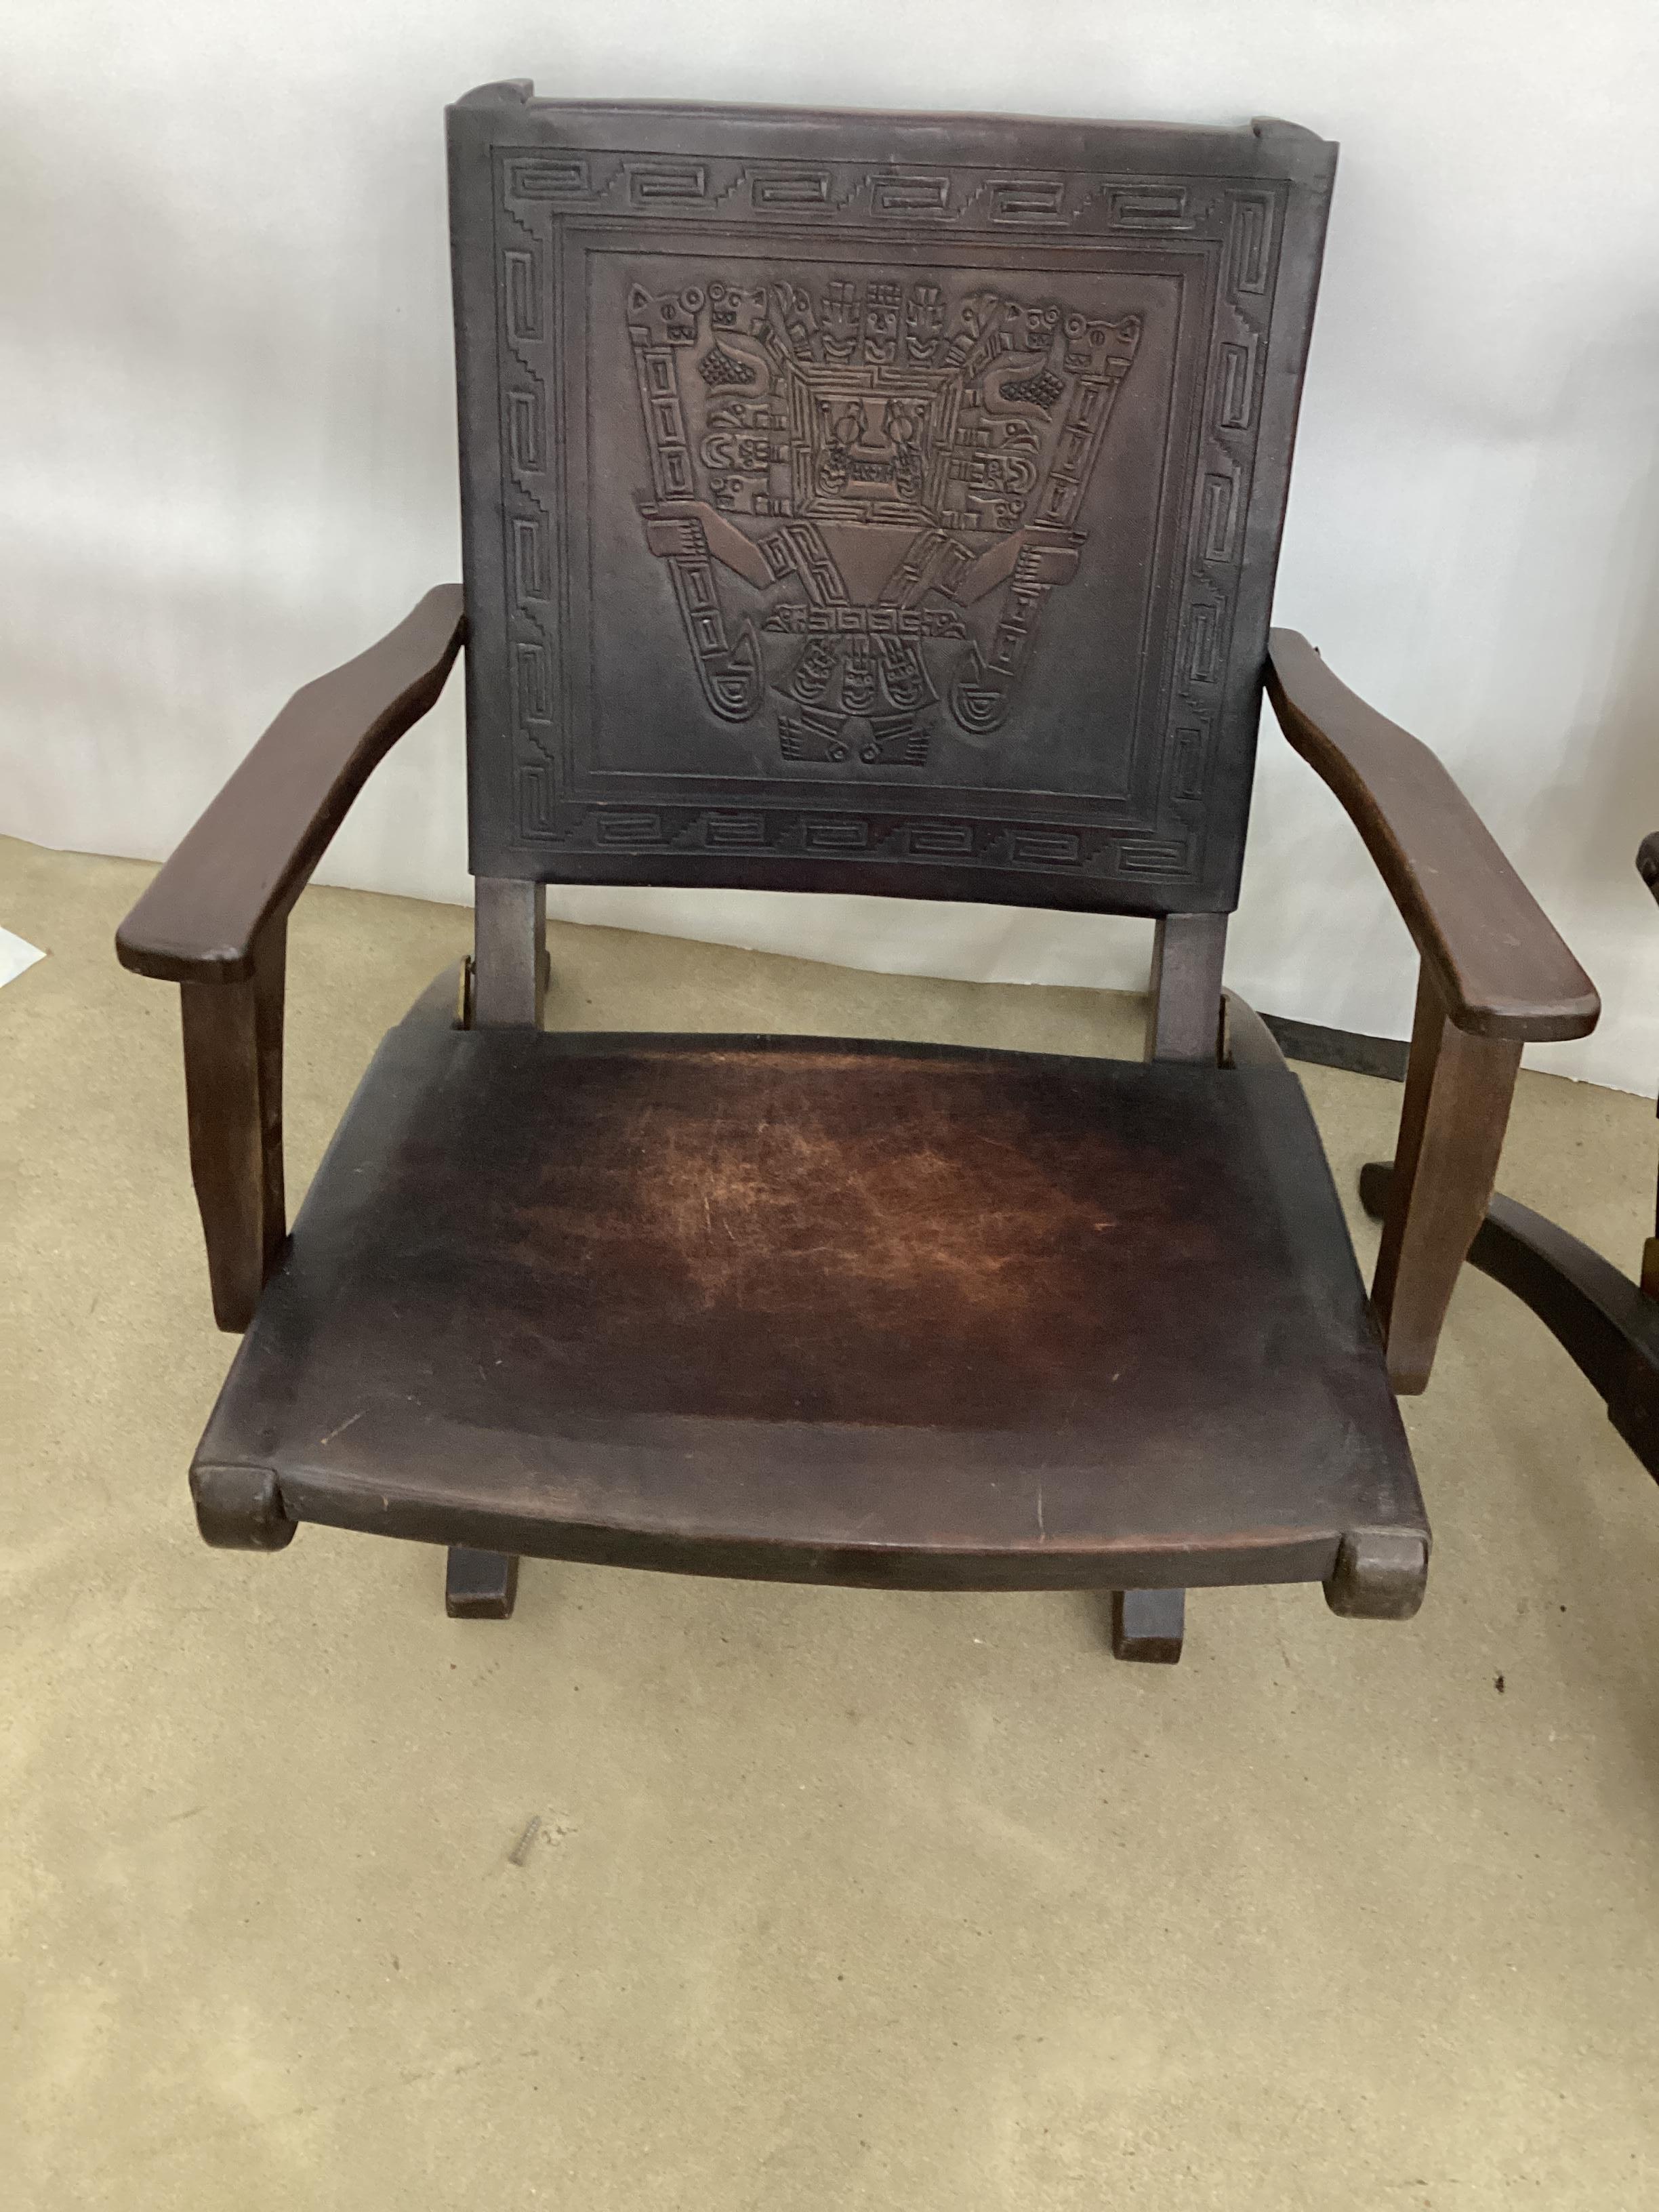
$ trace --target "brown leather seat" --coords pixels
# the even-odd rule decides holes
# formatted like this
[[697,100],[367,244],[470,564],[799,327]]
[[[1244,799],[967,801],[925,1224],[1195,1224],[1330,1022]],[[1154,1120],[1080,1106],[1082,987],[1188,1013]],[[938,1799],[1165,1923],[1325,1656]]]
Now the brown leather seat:
[[1299,1085],[1281,1066],[1208,1068],[806,1038],[586,1036],[452,1029],[411,1018],[386,1037],[326,1158],[229,1376],[197,1463],[273,1479],[285,1517],[508,1552],[756,1576],[947,1587],[1182,1584],[1328,1577],[1345,1532],[1427,1525],[1336,1196]]

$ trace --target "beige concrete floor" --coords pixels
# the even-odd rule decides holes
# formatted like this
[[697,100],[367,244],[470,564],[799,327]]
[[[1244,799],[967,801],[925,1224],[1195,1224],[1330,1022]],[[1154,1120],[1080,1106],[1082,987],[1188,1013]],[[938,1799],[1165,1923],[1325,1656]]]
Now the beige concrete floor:
[[[0,1846],[0,2201],[9,2207],[427,2212],[560,2204],[587,2212],[1199,2212],[1199,2208],[1629,2208],[1658,2203],[1659,1500],[1553,1341],[1494,1285],[1465,1275],[1432,1393],[1407,1413],[1438,1542],[1426,1607],[1410,1626],[1339,1622],[1312,1589],[1197,1595],[1179,1669],[1114,1664],[1094,1598],[846,1594],[529,1564],[512,1625],[447,1623],[437,1553],[309,1528],[278,1558],[209,1553],[196,1538],[182,1473],[232,1347],[211,1329],[185,1168],[174,993],[118,973],[108,939],[147,870],[0,843],[0,919],[52,956],[0,993],[3,1178],[3,1844]],[[563,927],[554,935],[558,1024],[855,1031],[1071,1050],[1130,1048],[1133,1006],[1074,993],[892,979],[645,937]],[[293,929],[289,1124],[297,1192],[379,1035],[466,938],[459,911],[327,890],[307,896]],[[1643,1100],[1525,1077],[1503,1180],[1629,1265],[1646,1225],[1656,1131]],[[1306,1070],[1341,1184],[1389,1143],[1395,1086]],[[507,1856],[533,1814],[544,1826],[522,1868]]]

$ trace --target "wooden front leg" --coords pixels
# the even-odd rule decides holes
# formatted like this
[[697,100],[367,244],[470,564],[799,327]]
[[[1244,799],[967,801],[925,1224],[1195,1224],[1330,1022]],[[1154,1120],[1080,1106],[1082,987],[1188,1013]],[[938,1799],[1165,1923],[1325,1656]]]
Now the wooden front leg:
[[1400,1395],[1420,1394],[1429,1380],[1442,1326],[1457,1276],[1492,1197],[1522,1047],[1514,1040],[1475,1036],[1454,1026],[1426,963],[1421,968],[1400,1131],[1372,1294],[1373,1306],[1383,1332],[1390,1379]]
[[246,981],[180,985],[191,1165],[207,1250],[215,1320],[221,1329],[234,1333],[246,1329],[286,1236],[282,1116],[286,920],[267,926],[254,949],[254,974]]

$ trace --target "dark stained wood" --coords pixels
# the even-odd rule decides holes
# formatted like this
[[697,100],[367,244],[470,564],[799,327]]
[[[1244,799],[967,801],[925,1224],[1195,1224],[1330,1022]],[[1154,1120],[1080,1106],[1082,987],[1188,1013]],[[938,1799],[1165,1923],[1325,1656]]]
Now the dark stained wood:
[[1372,1303],[1386,1341],[1389,1376],[1401,1395],[1420,1394],[1428,1382],[1442,1325],[1459,1272],[1491,1198],[1521,1055],[1519,1042],[1473,1034],[1453,1024],[1426,959],[1422,967],[1389,1208],[1373,1282]]
[[[1458,1271],[1491,1195],[1520,1055],[1519,1044],[1468,1036],[1446,1021],[1426,966],[1420,972],[1412,1062],[1408,1067],[1389,1216],[1374,1279],[1371,1304],[1385,1340],[1390,1380],[1401,1395],[1415,1395],[1425,1388]],[[1230,991],[1225,995],[1224,1057],[1235,1066],[1285,1066],[1277,1039],[1261,1017]]]
[[[1607,1405],[1610,1419],[1651,1475],[1659,1480],[1659,1304],[1599,1253],[1536,1212],[1503,1194],[1494,1194],[1468,1254],[1468,1263],[1509,1288],[1551,1330]],[[1361,1175],[1361,1197],[1369,1212],[1379,1218],[1386,1212],[1394,1171],[1391,1163],[1369,1164]]]
[[1601,1005],[1594,987],[1438,759],[1419,741],[1371,708],[1338,680],[1304,637],[1287,629],[1271,633],[1266,687],[1285,734],[1341,801],[1370,852],[1435,982],[1449,1020],[1459,1029],[1493,1040],[1544,1041],[1579,1037],[1594,1029]]
[[[1631,1280],[1595,1249],[1527,1206],[1500,1194],[1492,1194],[1467,1252],[1468,1262],[1498,1280],[1525,1303],[1549,1328],[1607,1406],[1609,1418],[1650,1474],[1659,1480],[1659,1237],[1644,1240],[1639,1282]],[[1394,1219],[1400,1180],[1395,1164],[1377,1161],[1362,1170],[1359,1195],[1373,1218]],[[1659,832],[1644,838],[1635,858],[1638,875],[1659,899]]]
[[257,941],[252,976],[228,983],[185,984],[180,992],[191,1167],[207,1251],[215,1321],[222,1329],[237,1333],[246,1328],[286,1234],[283,1143],[283,1069],[286,923],[279,918]]
[[403,622],[370,649],[301,689],[287,704],[147,889],[117,933],[118,957],[133,972],[184,983],[221,985],[249,980],[254,972],[258,940],[291,908],[368,775],[394,742],[434,705],[465,634],[461,588],[451,584],[428,592]]
[[1409,1060],[1409,1042],[1264,1013],[1261,1018],[1289,1060],[1403,1083]]
[[1114,1656],[1121,1660],[1158,1664],[1176,1664],[1181,1658],[1184,1637],[1185,1590],[1181,1589],[1115,1591],[1111,1594],[1111,1642]]
[[1156,926],[1149,988],[1145,1056],[1151,1060],[1215,1065],[1218,1053],[1227,916],[1218,914],[1180,914],[1160,918]]
[[920,896],[1152,915],[1230,910],[1237,898],[1276,554],[1336,148],[1288,123],[1209,129],[1091,121],[555,101],[516,82],[478,88],[449,110],[451,223],[459,359],[472,865],[483,876]]
[[[1413,1055],[1407,1075],[1389,1209],[1373,1285],[1372,1307],[1386,1343],[1389,1378],[1401,1395],[1414,1395],[1425,1388],[1456,1276],[1492,1188],[1520,1054],[1520,1045],[1459,1032],[1445,1019],[1426,966],[1420,972]],[[1224,1060],[1232,1066],[1286,1067],[1278,1041],[1261,1016],[1231,991],[1224,995]]]
[[453,1547],[447,1552],[446,1576],[446,1612],[451,1619],[506,1620],[512,1616],[516,1597],[519,1563],[515,1556]]
[[191,1165],[206,1243],[216,1322],[228,1332],[245,1328],[285,1233],[282,1112],[286,917],[368,773],[393,742],[434,703],[465,635],[461,590],[451,585],[428,592],[404,622],[371,649],[297,692],[167,861],[123,923],[115,941],[121,963],[137,973],[180,982]]
[[539,1029],[543,1022],[549,971],[544,884],[481,877],[476,882],[475,932],[476,936],[471,999],[471,1024],[479,1027],[521,1026]]
[[1425,1590],[1429,1547],[1427,1531],[1368,1529],[1344,1536],[1334,1569],[1325,1583],[1325,1595],[1331,1610],[1341,1617],[1395,1620],[1412,1619],[1420,1607]]
[[797,1579],[934,1587],[1155,1587],[1193,1583],[1328,1577],[1345,1533],[1424,1528],[1420,1501],[1338,1204],[1299,1086],[1280,1066],[1227,1070],[807,1040],[592,1037],[409,1023],[387,1037],[318,1178],[202,1444],[204,1464],[268,1468],[289,1516],[483,1550]]
[[270,1470],[247,1466],[218,1466],[198,1458],[191,1471],[191,1486],[199,1531],[204,1541],[214,1547],[272,1551],[284,1549],[295,1534],[296,1525],[284,1510],[276,1478]]
[[[484,1026],[542,1026],[547,978],[544,888],[480,879],[477,886],[476,937],[486,981]],[[445,1609],[450,1618],[505,1620],[513,1616],[520,1565],[516,1555],[452,1546],[447,1552]],[[475,954],[436,979],[404,1020],[465,1030],[479,1024],[476,980],[481,963]]]
[[[1222,979],[1228,917],[1219,914],[1180,914],[1160,917],[1156,925],[1149,981],[1145,1059],[1210,1066],[1217,1065],[1223,1035]],[[1180,1657],[1185,1601],[1183,1589],[1170,1589],[1155,1592],[1114,1592],[1112,1599],[1112,1649],[1118,1658],[1172,1664]]]

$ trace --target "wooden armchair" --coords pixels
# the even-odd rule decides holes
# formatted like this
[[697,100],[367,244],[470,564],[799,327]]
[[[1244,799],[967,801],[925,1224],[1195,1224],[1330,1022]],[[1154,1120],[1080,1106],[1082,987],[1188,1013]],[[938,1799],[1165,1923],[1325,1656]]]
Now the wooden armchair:
[[[1403,1619],[1421,1601],[1430,1536],[1394,1395],[1425,1386],[1453,1280],[1488,1199],[1522,1042],[1583,1035],[1598,1012],[1592,987],[1431,754],[1348,694],[1297,635],[1266,628],[1335,149],[1286,124],[1220,130],[556,104],[516,83],[472,93],[449,112],[466,586],[433,591],[380,646],[297,694],[130,915],[118,941],[127,967],[181,984],[191,1155],[219,1325],[246,1333],[191,1469],[199,1524],[210,1543],[279,1549],[304,1519],[447,1546],[451,1612],[505,1615],[520,1555],[894,1587],[1108,1589],[1121,1656],[1177,1658],[1187,1586],[1314,1579],[1339,1613]],[[551,880],[878,892],[1144,915],[1157,926],[1144,1063],[809,1038],[545,1033],[544,884]],[[1288,735],[1353,815],[1423,956],[1416,1032],[1382,1260],[1370,1305],[1305,1101],[1260,1020],[1222,985],[1264,681]],[[476,954],[384,1040],[288,1237],[281,1179],[284,918],[374,761],[433,703],[465,640]]]

